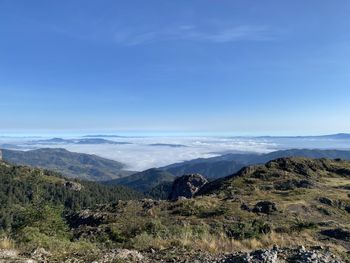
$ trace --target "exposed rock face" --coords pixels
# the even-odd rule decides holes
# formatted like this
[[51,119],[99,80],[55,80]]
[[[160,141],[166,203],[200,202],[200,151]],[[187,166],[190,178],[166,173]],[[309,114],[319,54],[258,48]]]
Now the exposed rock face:
[[170,194],[169,199],[172,200],[176,200],[181,197],[190,198],[192,198],[204,185],[208,183],[207,179],[205,179],[202,175],[198,174],[188,174],[190,175],[185,175],[176,179],[173,184],[171,193]]
[[69,222],[72,227],[78,227],[81,225],[94,226],[96,227],[100,225],[105,219],[105,214],[97,212],[94,212],[88,209],[76,213],[69,216]]
[[78,183],[70,181],[66,181],[64,184],[64,186],[68,189],[72,190],[73,191],[81,191],[82,187],[82,185]]

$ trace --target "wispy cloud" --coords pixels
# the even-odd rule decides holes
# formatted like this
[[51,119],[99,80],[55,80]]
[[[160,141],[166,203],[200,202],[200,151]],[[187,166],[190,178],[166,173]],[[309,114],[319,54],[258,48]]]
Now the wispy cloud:
[[243,25],[227,27],[223,28],[205,29],[200,28],[194,25],[182,25],[174,27],[169,27],[157,30],[149,30],[133,28],[124,28],[117,31],[114,36],[114,41],[119,44],[131,46],[158,42],[171,41],[191,41],[200,42],[223,43],[243,41],[264,41],[273,40],[272,31],[269,27],[252,25]]

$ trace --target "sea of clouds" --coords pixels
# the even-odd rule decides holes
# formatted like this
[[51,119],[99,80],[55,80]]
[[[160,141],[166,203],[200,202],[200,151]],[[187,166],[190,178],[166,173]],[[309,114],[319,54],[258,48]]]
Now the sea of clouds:
[[43,143],[43,138],[4,137],[0,138],[0,148],[5,146],[10,149],[29,150],[41,148],[64,148],[70,151],[92,154],[121,162],[125,164],[127,170],[139,171],[154,167],[160,167],[174,163],[197,158],[205,158],[212,157],[227,153],[242,152],[250,152],[265,153],[281,149],[296,148],[342,149],[350,149],[350,140],[345,141],[337,140],[330,140],[310,138],[284,138],[234,137],[148,137],[107,137],[103,139],[117,142],[128,143],[130,144],[85,144],[63,143]]

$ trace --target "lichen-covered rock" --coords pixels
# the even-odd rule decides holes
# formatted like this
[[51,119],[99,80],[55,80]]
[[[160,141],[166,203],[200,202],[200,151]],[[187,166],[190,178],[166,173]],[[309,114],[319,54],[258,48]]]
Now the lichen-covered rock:
[[176,200],[181,197],[192,198],[204,185],[208,183],[207,179],[205,179],[202,175],[198,174],[190,174],[179,177],[175,180],[173,184],[171,194],[170,192],[169,199],[172,200]]

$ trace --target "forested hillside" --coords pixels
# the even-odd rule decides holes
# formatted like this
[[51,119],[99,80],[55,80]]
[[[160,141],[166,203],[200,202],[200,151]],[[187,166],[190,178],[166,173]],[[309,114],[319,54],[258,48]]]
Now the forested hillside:
[[88,154],[71,152],[60,148],[43,148],[41,149],[26,151],[1,150],[3,160],[19,165],[26,165],[48,169],[59,172],[68,177],[94,181],[100,181],[118,178],[132,174],[133,172],[123,170],[124,166],[122,163],[97,156]]
[[0,230],[6,230],[10,229],[17,224],[22,212],[32,205],[46,205],[59,208],[66,212],[78,209],[90,207],[94,206],[95,204],[116,202],[119,200],[128,200],[142,197],[143,195],[131,189],[121,186],[107,186],[91,182],[67,179],[55,172],[24,166],[16,166],[0,161]]

